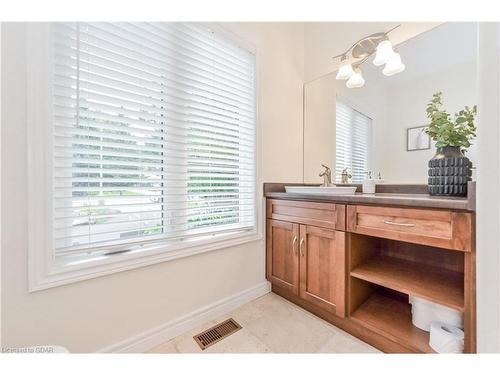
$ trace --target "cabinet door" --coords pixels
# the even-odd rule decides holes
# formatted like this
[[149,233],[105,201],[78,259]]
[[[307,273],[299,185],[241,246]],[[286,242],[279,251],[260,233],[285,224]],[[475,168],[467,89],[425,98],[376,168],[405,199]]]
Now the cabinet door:
[[308,301],[341,317],[345,317],[345,232],[325,229],[306,225],[300,225],[300,240],[299,244],[300,258],[300,297]]
[[299,225],[287,222],[269,219],[267,222],[267,277],[270,282],[293,293],[298,294],[299,277],[298,250]]

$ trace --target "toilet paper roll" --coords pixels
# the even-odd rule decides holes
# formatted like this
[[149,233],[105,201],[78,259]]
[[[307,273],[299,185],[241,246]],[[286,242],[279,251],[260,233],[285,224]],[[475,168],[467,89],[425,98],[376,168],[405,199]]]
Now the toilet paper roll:
[[462,353],[464,348],[464,332],[460,328],[440,322],[432,322],[430,328],[430,341],[429,343],[432,349],[439,353]]
[[409,295],[409,301],[412,306],[411,310],[412,314],[412,323],[417,327],[428,332],[430,331],[430,326],[433,321],[440,322],[463,329],[463,313],[459,311],[427,300],[422,298]]

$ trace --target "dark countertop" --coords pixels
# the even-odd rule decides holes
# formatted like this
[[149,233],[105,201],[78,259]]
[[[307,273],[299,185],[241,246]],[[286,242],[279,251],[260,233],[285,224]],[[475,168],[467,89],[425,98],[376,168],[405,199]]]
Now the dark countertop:
[[361,204],[372,204],[415,207],[432,208],[442,208],[458,210],[470,210],[467,198],[451,198],[435,197],[424,194],[405,194],[383,193],[370,194],[356,193],[352,195],[327,195],[301,194],[281,192],[271,192],[266,194],[266,198],[285,199],[320,202],[331,202]]
[[[318,202],[363,204],[380,205],[409,207],[434,208],[457,210],[475,211],[475,183],[469,186],[469,197],[448,197],[432,196],[422,193],[403,193],[404,188],[395,189],[394,193],[388,192],[369,194],[365,194],[358,192],[351,195],[324,195],[306,194],[288,193],[284,192],[284,185],[297,185],[297,184],[263,184],[269,186],[264,186],[264,195],[266,198],[283,199]],[[277,188],[277,185],[282,185],[283,189]],[[268,187],[272,185],[272,189]]]

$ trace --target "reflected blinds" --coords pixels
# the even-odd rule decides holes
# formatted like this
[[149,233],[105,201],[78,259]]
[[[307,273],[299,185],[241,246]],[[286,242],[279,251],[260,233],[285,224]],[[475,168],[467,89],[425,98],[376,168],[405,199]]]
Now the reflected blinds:
[[335,168],[336,176],[341,176],[343,168],[347,168],[352,177],[352,182],[361,182],[366,175],[368,168],[368,157],[371,138],[371,133],[372,119],[365,115],[357,111],[341,101],[337,100],[336,107],[336,166]]

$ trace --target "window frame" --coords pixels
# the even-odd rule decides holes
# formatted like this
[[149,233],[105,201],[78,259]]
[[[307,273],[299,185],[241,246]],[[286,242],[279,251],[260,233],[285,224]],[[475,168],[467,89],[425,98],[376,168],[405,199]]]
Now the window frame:
[[253,230],[236,230],[230,233],[212,234],[197,239],[174,242],[160,241],[145,245],[124,253],[93,257],[83,261],[59,264],[54,257],[52,238],[53,228],[53,215],[52,210],[53,194],[52,190],[53,182],[53,127],[52,122],[53,48],[52,23],[38,23],[26,25],[26,70],[27,140],[27,170],[28,192],[27,201],[29,213],[28,224],[28,280],[29,292],[36,291],[167,261],[244,244],[262,239],[263,226],[262,221],[263,204],[261,189],[260,121],[258,95],[260,71],[258,53],[255,47],[214,23],[204,23],[200,25],[248,50],[255,55],[255,142],[254,147],[255,193],[255,225]]

